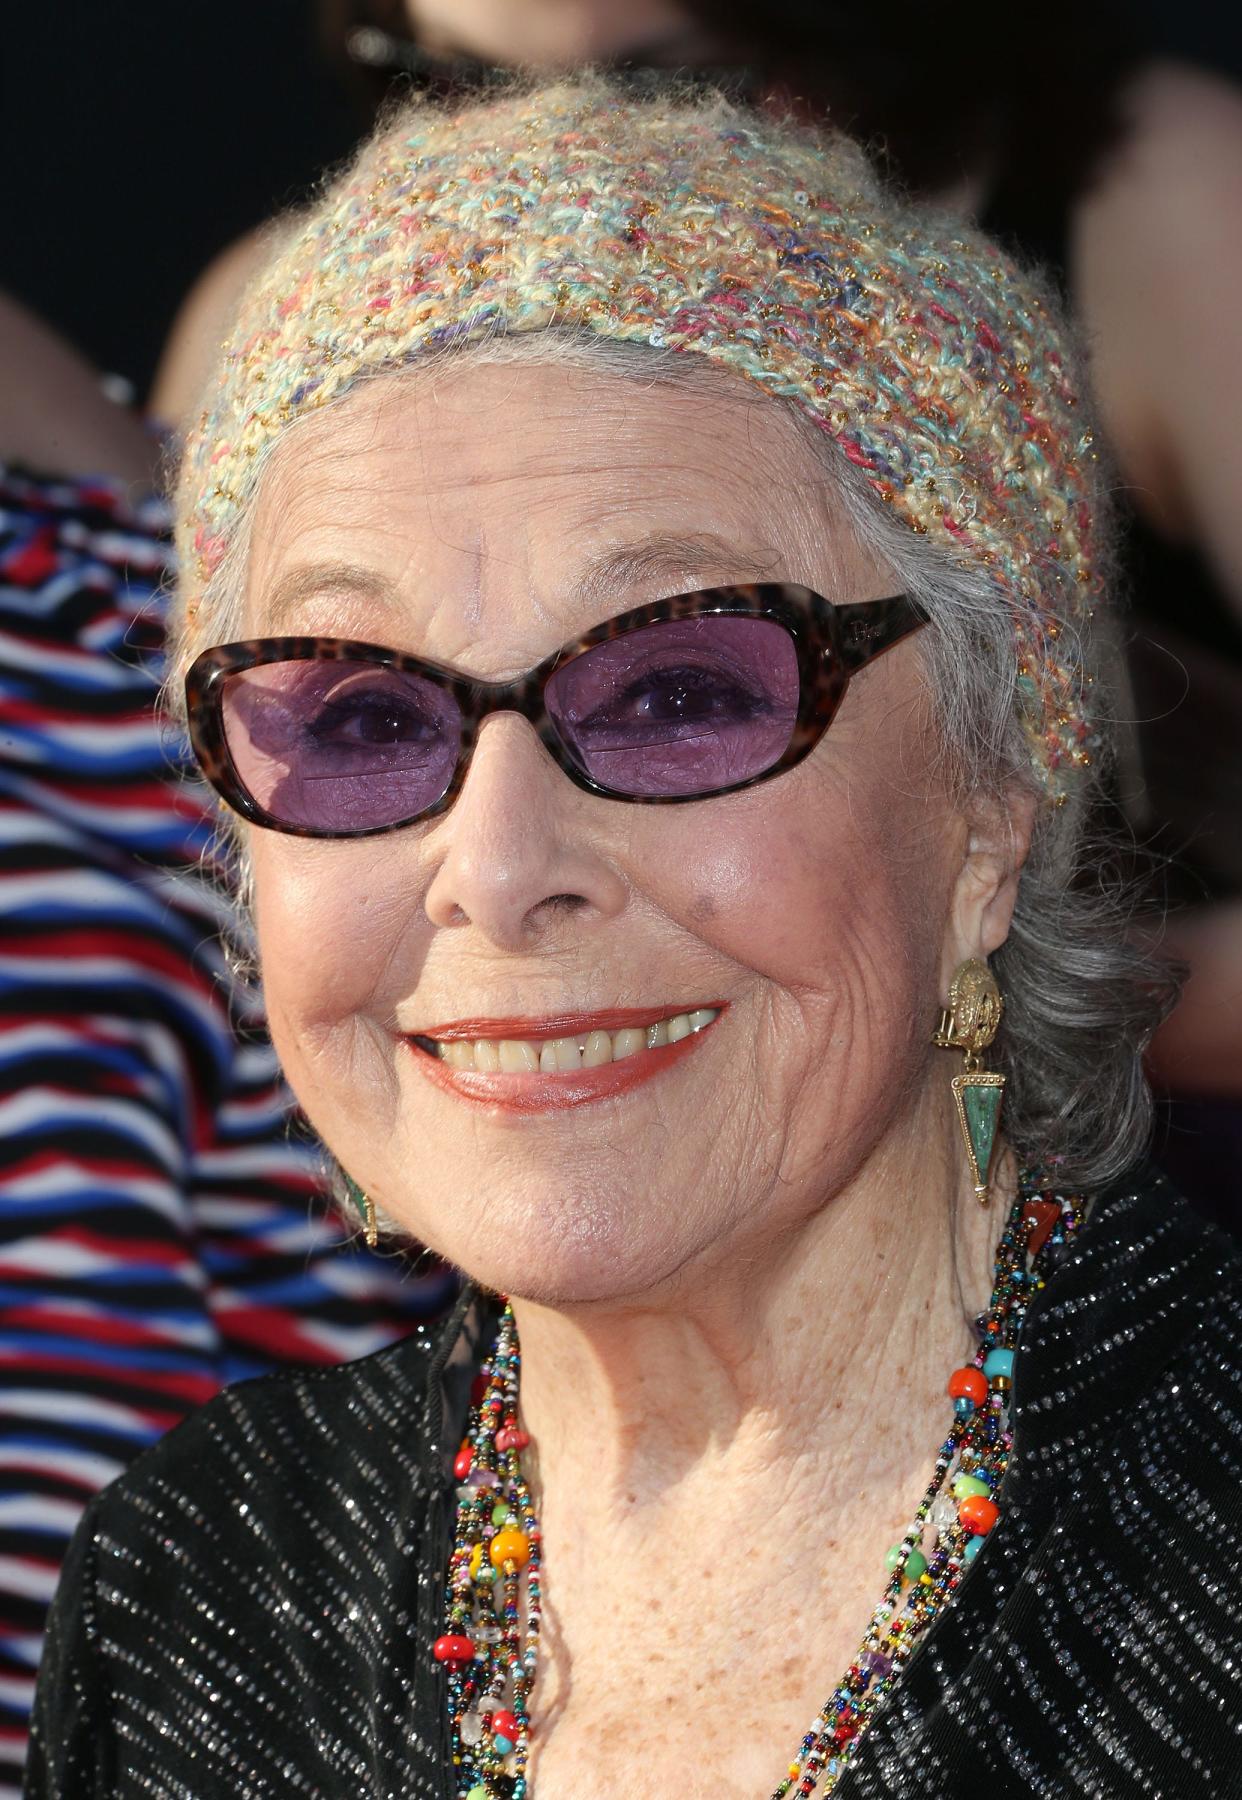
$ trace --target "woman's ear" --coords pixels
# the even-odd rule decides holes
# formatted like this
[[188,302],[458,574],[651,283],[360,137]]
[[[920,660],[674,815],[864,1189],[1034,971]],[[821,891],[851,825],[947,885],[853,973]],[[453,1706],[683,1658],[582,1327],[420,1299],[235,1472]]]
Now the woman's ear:
[[974,796],[965,808],[965,850],[953,890],[944,949],[942,980],[945,992],[956,968],[967,958],[985,959],[1003,944],[1009,933],[1021,871],[1029,851],[1039,801],[1028,790],[1012,789],[1001,795]]

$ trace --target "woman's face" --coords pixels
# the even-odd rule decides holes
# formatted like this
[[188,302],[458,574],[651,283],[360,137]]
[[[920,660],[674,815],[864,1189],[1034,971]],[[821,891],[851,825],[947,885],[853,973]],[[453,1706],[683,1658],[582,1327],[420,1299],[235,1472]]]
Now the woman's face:
[[[271,1028],[288,1076],[310,1119],[349,1173],[412,1233],[492,1287],[561,1302],[649,1292],[688,1266],[772,1251],[908,1128],[929,1075],[928,1039],[954,953],[949,922],[966,852],[967,828],[941,789],[917,639],[902,643],[856,676],[827,735],[801,765],[748,789],[675,807],[628,804],[580,791],[551,760],[525,718],[507,712],[486,719],[461,793],[446,814],[378,838],[326,842],[253,831],[258,931]],[[709,392],[524,361],[374,382],[292,434],[276,452],[258,500],[247,599],[247,633],[344,635],[403,648],[489,681],[515,677],[594,624],[661,596],[734,580],[792,580],[842,602],[885,596],[895,583],[827,512],[822,476],[783,409],[728,376]],[[715,1006],[720,1014],[681,1054],[623,1092],[523,1111],[446,1091],[414,1037],[455,1020],[526,1019],[632,1007],[655,1018]]]

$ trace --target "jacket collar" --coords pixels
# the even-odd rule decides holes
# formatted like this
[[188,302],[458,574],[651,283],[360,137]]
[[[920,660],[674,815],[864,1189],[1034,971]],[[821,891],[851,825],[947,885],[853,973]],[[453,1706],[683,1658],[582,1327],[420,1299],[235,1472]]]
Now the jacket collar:
[[434,1485],[453,1481],[452,1462],[463,1437],[469,1409],[471,1385],[481,1361],[494,1340],[500,1317],[501,1303],[497,1295],[468,1278],[433,1341],[424,1397],[422,1441],[425,1471]]

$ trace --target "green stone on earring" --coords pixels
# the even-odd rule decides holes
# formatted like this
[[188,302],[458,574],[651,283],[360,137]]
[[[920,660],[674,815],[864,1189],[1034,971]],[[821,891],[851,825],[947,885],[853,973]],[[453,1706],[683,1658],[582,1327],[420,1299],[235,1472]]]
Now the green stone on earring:
[[962,1097],[971,1144],[981,1180],[986,1181],[991,1162],[998,1126],[1003,1089],[994,1083],[983,1084],[972,1081],[967,1077],[963,1082]]

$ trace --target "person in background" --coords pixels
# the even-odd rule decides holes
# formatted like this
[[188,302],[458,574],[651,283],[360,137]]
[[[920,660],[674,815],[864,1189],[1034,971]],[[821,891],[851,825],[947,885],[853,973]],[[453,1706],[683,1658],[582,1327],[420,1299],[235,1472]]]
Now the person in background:
[[44,1621],[66,1545],[90,1497],[167,1429],[230,1382],[292,1364],[324,1365],[370,1353],[435,1315],[448,1299],[453,1277],[433,1258],[375,1257],[351,1243],[328,1209],[318,1152],[309,1135],[294,1128],[253,985],[233,974],[224,945],[232,924],[212,802],[155,719],[163,653],[162,590],[170,569],[167,507],[153,493],[158,448],[135,416],[106,398],[95,372],[40,321],[0,295],[0,1366],[0,1798],[17,1796]]
[[[1180,1095],[1164,1150],[1194,1198],[1240,1229],[1220,1176],[1242,1147],[1242,734],[1242,312],[1242,95],[1221,75],[1156,57],[1132,7],[1045,0],[1035,30],[1027,16],[961,0],[950,31],[930,27],[925,7],[902,0],[880,10],[809,0],[538,0],[320,0],[323,44],[352,81],[365,117],[399,85],[451,102],[492,73],[519,65],[558,71],[591,61],[640,79],[695,71],[741,98],[814,117],[825,114],[874,149],[884,170],[919,196],[969,210],[992,237],[1053,273],[1086,341],[1103,432],[1117,472],[1124,529],[1121,551],[1133,617],[1128,710],[1139,725],[1119,763],[1116,795],[1138,840],[1171,863],[1156,900],[1176,903],[1165,942],[1191,966],[1184,1002],[1152,1046],[1151,1073],[1162,1091]],[[248,276],[267,249],[262,230],[235,245],[205,273],[176,324],[152,394],[155,413],[179,424],[193,417],[203,381]],[[1021,79],[999,83],[969,78],[984,45],[990,67],[1021,69]]]

